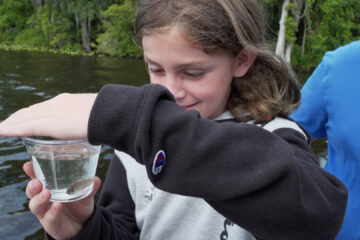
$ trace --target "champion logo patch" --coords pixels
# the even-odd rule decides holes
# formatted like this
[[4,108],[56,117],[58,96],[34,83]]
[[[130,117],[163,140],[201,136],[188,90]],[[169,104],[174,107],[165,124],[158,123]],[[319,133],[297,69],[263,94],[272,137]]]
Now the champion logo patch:
[[165,157],[165,152],[162,150],[161,150],[157,152],[154,159],[152,171],[154,175],[156,175],[160,173],[165,163],[166,155]]

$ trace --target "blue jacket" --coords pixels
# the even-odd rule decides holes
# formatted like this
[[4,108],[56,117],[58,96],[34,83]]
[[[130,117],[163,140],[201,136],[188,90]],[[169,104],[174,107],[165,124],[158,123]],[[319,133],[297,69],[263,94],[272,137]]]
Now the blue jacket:
[[337,239],[344,240],[360,240],[360,126],[359,122],[360,116],[359,96],[360,90],[360,40],[352,43],[325,54],[321,63],[306,82],[302,89],[302,98],[300,108],[290,116],[301,125],[315,138],[328,137],[328,162],[324,168],[342,180],[348,189],[349,194],[347,210],[344,222]]

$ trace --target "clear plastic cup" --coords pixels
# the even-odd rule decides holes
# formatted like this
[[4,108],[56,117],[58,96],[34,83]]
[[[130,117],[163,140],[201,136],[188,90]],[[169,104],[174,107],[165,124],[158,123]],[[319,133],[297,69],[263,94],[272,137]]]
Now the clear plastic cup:
[[62,140],[31,137],[23,137],[22,140],[31,158],[36,177],[40,180],[44,188],[50,189],[51,195],[51,201],[68,202],[79,200],[87,196],[92,192],[93,184],[93,180],[96,172],[101,146],[96,146],[89,144],[87,140],[83,139],[77,140]]

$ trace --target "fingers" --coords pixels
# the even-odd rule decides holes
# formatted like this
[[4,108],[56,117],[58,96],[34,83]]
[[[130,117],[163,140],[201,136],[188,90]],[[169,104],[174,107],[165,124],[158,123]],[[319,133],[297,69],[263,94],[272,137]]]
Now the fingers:
[[26,174],[31,178],[35,178],[35,174],[33,168],[32,162],[30,161],[26,162],[23,166],[23,169]]
[[54,112],[56,108],[52,107],[49,103],[51,103],[51,99],[46,101],[21,109],[17,111],[11,115],[5,120],[0,123],[0,135],[11,137],[16,136],[24,136],[35,135],[33,129],[37,126],[43,126],[44,123],[38,122],[43,119],[47,119],[50,113]]
[[56,97],[20,110],[16,112],[7,119],[0,123],[0,135],[9,137],[20,136],[47,136],[64,139],[68,139],[87,138],[87,131],[88,121],[92,107],[96,98],[97,94],[61,94]]
[[54,124],[52,119],[45,118],[41,119],[35,118],[37,119],[31,119],[24,121],[20,122],[12,121],[9,123],[4,123],[4,124],[0,126],[0,135],[9,137],[22,136],[52,136],[54,131],[51,128],[47,127],[52,124],[57,125],[55,124]]
[[0,135],[9,137],[20,136],[46,136],[64,139],[69,139],[86,138],[88,122],[91,110],[97,95],[95,94],[61,94],[56,97],[20,110],[16,112],[7,119],[0,123]]
[[49,190],[45,189],[44,189],[38,194],[34,195],[31,199],[29,203],[29,207],[32,213],[36,215],[40,220],[43,218],[46,213],[50,208],[52,204],[52,202],[50,202],[50,199],[51,195]]
[[27,184],[26,190],[26,194],[27,196],[30,200],[29,207],[32,213],[33,212],[40,220],[52,204],[49,202],[51,194],[48,189],[43,189],[42,183],[37,179],[35,177],[31,162],[26,162],[23,166],[23,168],[26,174],[33,179]]
[[51,229],[51,227],[56,229],[56,223],[59,223],[59,217],[62,210],[62,204],[59,202],[50,202],[51,194],[48,189],[42,189],[41,182],[37,179],[32,179],[28,184],[26,191],[27,196],[31,199],[29,203],[29,208],[32,213],[37,217],[45,229]]
[[[52,99],[46,101],[35,104],[25,108],[20,109],[11,115],[5,120],[0,123],[0,135],[9,137],[20,136],[26,136],[37,135],[36,133],[44,127],[42,126],[46,126],[48,119],[52,114],[56,108],[51,106]],[[42,136],[46,135],[46,133],[39,135]]]
[[100,187],[101,183],[101,179],[99,177],[95,176],[94,179],[94,181],[93,190],[91,194],[93,195],[97,192]]
[[[46,220],[46,224],[50,226],[51,225],[56,226],[56,223],[59,222],[59,216],[62,210],[62,203],[60,202],[52,202],[50,206],[47,210],[43,215],[43,218],[45,222]],[[41,222],[41,219],[40,220]]]
[[37,179],[32,179],[27,185],[26,190],[26,194],[29,199],[32,199],[35,195],[39,194],[42,190],[42,186],[41,182]]
[[26,194],[29,199],[32,199],[33,197],[41,192],[43,187],[41,181],[37,179],[36,178],[33,168],[32,162],[30,160],[23,165],[23,169],[24,171],[32,180],[28,182],[26,189]]
[[10,116],[5,120],[0,123],[0,135],[9,136],[9,137],[14,136],[24,136],[24,134],[17,135],[16,133],[20,131],[15,126],[20,125],[29,120],[27,119],[37,119],[38,115],[34,115],[30,109],[30,107],[26,108],[24,108],[17,111]]

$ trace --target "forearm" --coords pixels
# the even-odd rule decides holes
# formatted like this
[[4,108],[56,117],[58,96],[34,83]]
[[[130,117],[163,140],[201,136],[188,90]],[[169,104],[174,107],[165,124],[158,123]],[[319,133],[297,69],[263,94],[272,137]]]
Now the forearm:
[[[324,170],[317,166],[311,152],[306,150],[300,144],[293,147],[293,154],[286,157],[290,163],[287,171],[277,177],[276,181],[269,181],[267,185],[257,191],[250,192],[249,194],[222,201],[208,201],[214,208],[228,218],[251,232],[260,239],[317,239],[321,240],[328,239],[334,239],[339,231],[343,220],[346,206],[347,196],[347,191],[343,184],[336,178]],[[291,135],[288,131],[279,131],[278,134],[290,142],[297,143],[296,136]],[[237,188],[234,184],[233,188]],[[307,161],[313,159],[314,161]]]

